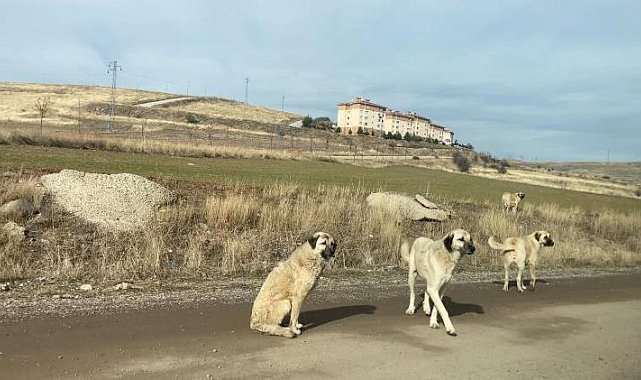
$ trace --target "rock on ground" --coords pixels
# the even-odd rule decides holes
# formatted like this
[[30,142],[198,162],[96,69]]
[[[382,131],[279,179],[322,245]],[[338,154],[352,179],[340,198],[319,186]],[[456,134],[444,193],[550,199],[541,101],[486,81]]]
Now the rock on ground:
[[160,185],[143,177],[129,173],[107,174],[88,173],[72,170],[62,170],[61,172],[42,176],[42,182],[45,187],[52,195],[55,202],[60,205],[68,212],[89,222],[95,223],[101,226],[122,230],[134,229],[143,225],[151,219],[155,211],[161,206],[172,202],[176,198],[172,192]]
[[419,195],[421,202],[418,201],[419,198],[411,197],[401,194],[381,192],[382,193],[373,193],[368,196],[366,200],[367,204],[371,207],[378,207],[387,211],[395,217],[399,222],[408,219],[416,221],[442,221],[450,217],[450,213],[439,208],[438,205],[428,201]]
[[21,199],[12,200],[0,206],[0,216],[4,216],[15,217],[19,218],[26,217],[33,214],[35,210],[34,205],[29,200],[21,198]]
[[25,239],[25,234],[26,230],[24,227],[20,226],[14,222],[10,221],[3,225],[3,226],[0,230],[0,235],[5,237],[9,240],[16,242],[19,242]]

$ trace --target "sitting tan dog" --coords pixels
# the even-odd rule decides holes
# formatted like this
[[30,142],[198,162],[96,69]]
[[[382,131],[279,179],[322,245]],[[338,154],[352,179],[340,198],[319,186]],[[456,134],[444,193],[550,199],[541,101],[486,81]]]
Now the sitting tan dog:
[[521,192],[516,193],[504,192],[502,196],[502,201],[505,213],[509,213],[511,210],[515,214],[517,213],[519,202],[525,197],[525,193]]
[[[325,265],[334,255],[336,244],[334,240],[330,235],[323,232],[316,232],[308,241],[296,248],[288,259],[279,263],[268,275],[257,296],[253,305],[250,323],[250,329],[273,335],[292,338],[300,334],[302,326],[298,320],[302,304],[309,293],[315,285]],[[289,326],[285,327],[281,325],[286,315],[290,316]]]
[[534,289],[536,281],[536,266],[538,258],[538,253],[542,246],[553,246],[554,242],[547,231],[537,231],[525,237],[512,237],[507,239],[502,243],[497,242],[493,236],[489,237],[488,242],[489,246],[494,249],[503,251],[503,260],[505,272],[505,276],[503,290],[508,292],[509,282],[509,268],[512,263],[516,263],[518,268],[517,279],[516,279],[518,291],[523,292],[526,288],[522,283],[522,274],[527,260],[529,266],[531,278],[531,284]]
[[435,241],[425,237],[416,238],[410,248],[409,242],[405,241],[401,246],[401,257],[409,263],[408,283],[410,290],[409,305],[405,313],[409,315],[415,313],[415,280],[418,275],[426,280],[426,288],[423,309],[426,315],[430,315],[429,300],[434,304],[431,314],[429,324],[430,328],[439,328],[437,317],[440,312],[447,333],[451,335],[457,335],[450,320],[449,315],[441,300],[447,285],[451,279],[456,265],[463,255],[475,253],[475,248],[471,236],[466,230],[458,229],[452,231],[440,240]]

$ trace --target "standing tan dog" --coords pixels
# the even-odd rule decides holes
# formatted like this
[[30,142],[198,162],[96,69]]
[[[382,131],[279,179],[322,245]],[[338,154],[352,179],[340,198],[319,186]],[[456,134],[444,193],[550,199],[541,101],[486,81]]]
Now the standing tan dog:
[[522,274],[527,260],[531,277],[531,284],[534,289],[536,281],[536,266],[538,258],[538,253],[542,246],[553,246],[554,242],[547,231],[537,231],[525,237],[512,237],[507,239],[502,243],[498,243],[493,236],[489,236],[488,243],[491,249],[502,250],[504,255],[503,260],[505,272],[505,276],[503,290],[508,292],[509,282],[509,268],[512,263],[516,263],[518,268],[517,279],[516,279],[518,291],[523,292],[526,288],[522,283]]
[[[314,287],[325,265],[334,255],[336,244],[333,238],[329,234],[322,232],[316,232],[308,241],[297,247],[288,259],[279,263],[268,275],[257,296],[253,305],[250,323],[250,328],[257,331],[274,335],[292,338],[300,334],[302,325],[298,320],[302,304],[308,294]],[[291,316],[289,326],[284,328],[281,324],[287,315]]]
[[521,192],[516,193],[504,192],[502,196],[503,207],[505,212],[508,213],[512,210],[515,215],[517,212],[518,206],[521,200],[525,197],[525,193]]
[[437,317],[440,312],[447,334],[456,335],[455,330],[450,320],[449,315],[441,300],[446,287],[450,280],[454,269],[461,256],[467,254],[473,254],[475,250],[471,236],[466,230],[458,229],[452,231],[443,238],[437,241],[424,237],[416,238],[410,248],[409,242],[405,241],[401,246],[401,257],[409,263],[408,283],[410,290],[409,305],[405,313],[409,315],[415,313],[415,282],[418,275],[426,280],[425,298],[423,302],[423,309],[426,315],[430,315],[429,300],[433,303],[429,324],[430,328],[439,328]]

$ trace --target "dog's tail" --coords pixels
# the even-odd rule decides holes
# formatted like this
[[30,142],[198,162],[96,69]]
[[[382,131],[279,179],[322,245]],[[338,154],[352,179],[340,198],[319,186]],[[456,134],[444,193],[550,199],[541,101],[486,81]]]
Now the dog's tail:
[[401,244],[400,251],[401,256],[403,259],[405,261],[409,263],[409,259],[410,255],[409,250],[410,252],[410,245],[408,241],[407,240],[403,240]]
[[250,329],[271,335],[292,338],[297,337],[289,328],[285,327],[275,324],[255,323],[250,323]]
[[504,244],[497,242],[494,236],[490,236],[488,239],[488,244],[492,249],[501,250],[505,250],[506,248]]

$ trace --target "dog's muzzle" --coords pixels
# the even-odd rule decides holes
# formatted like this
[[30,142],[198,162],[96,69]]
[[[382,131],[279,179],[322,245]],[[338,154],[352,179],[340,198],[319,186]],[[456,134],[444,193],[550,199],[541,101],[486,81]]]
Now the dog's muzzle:
[[550,247],[555,245],[553,244],[555,244],[553,240],[549,239],[547,239],[544,245]]
[[465,252],[470,255],[474,253],[476,249],[474,245],[472,244],[465,243],[464,248],[465,246]]
[[334,243],[326,247],[324,251],[323,251],[322,255],[324,259],[328,260],[334,257],[335,255],[336,244]]

